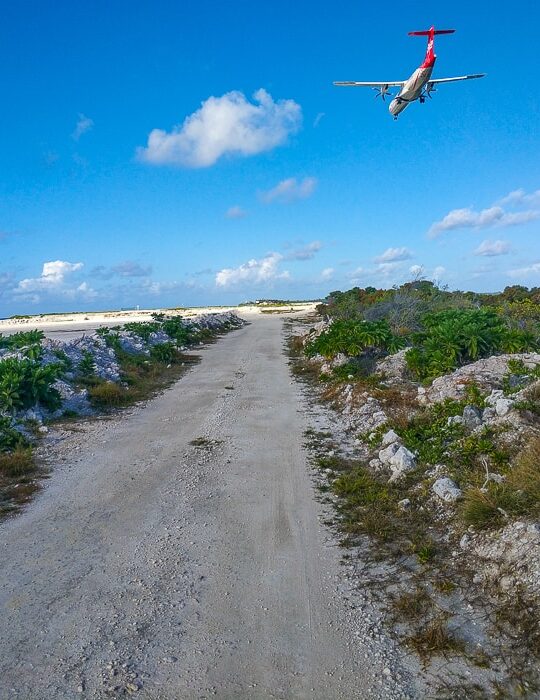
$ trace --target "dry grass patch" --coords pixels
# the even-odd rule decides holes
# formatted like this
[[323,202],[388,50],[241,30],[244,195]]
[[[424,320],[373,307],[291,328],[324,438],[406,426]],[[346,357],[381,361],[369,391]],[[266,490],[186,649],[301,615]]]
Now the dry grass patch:
[[9,478],[18,478],[35,472],[36,468],[31,449],[21,447],[12,452],[0,454],[0,475]]
[[29,501],[34,494],[40,487],[36,477],[42,475],[34,459],[31,448],[25,447],[18,447],[11,452],[0,453],[0,518],[15,512],[23,505]]
[[434,656],[445,656],[465,653],[465,643],[448,629],[448,615],[442,614],[427,623],[405,639],[406,644],[413,649],[424,662],[428,661]]
[[123,406],[130,402],[131,398],[129,389],[121,385],[114,382],[103,382],[88,388],[88,393],[89,399],[94,406],[110,408]]
[[400,622],[404,620],[413,621],[420,619],[427,619],[428,613],[433,607],[433,602],[430,596],[424,588],[419,587],[412,591],[408,591],[404,592],[392,601],[392,605],[395,615],[396,622]]
[[540,514],[540,438],[535,438],[529,444],[517,457],[516,463],[510,472],[507,481],[509,486],[521,494],[530,514],[535,515]]

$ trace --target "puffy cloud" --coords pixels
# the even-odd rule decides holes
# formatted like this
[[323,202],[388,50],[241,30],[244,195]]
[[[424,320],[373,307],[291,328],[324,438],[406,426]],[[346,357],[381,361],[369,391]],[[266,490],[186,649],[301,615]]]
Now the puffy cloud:
[[292,100],[275,100],[262,88],[253,95],[254,103],[248,101],[243,93],[236,91],[229,92],[220,97],[209,97],[198,110],[186,118],[182,125],[176,126],[169,132],[159,129],[153,129],[148,136],[147,146],[137,149],[137,156],[141,161],[155,165],[175,165],[197,168],[211,166],[224,155],[249,156],[270,150],[284,143],[290,134],[297,132],[302,122],[301,106]]
[[240,283],[260,283],[283,279],[290,279],[290,274],[286,271],[281,272],[278,267],[280,262],[283,260],[283,256],[277,252],[273,252],[260,259],[252,259],[245,263],[235,268],[225,268],[221,270],[216,274],[215,281],[216,286],[221,287],[228,287],[236,285]]
[[64,283],[66,276],[83,268],[83,263],[71,263],[66,261],[56,260],[58,261],[44,262],[41,275],[37,278],[27,278],[20,281],[17,286],[15,291],[18,293],[23,293],[52,290],[60,288]]
[[501,206],[495,206],[479,211],[475,211],[470,208],[456,209],[451,211],[442,219],[431,226],[428,232],[428,238],[434,238],[447,231],[460,228],[470,228],[505,227],[527,223],[540,218],[540,211],[533,210],[529,210],[521,212],[506,212]]
[[333,277],[334,273],[334,268],[329,267],[324,269],[323,269],[321,273],[321,278],[324,280],[329,280]]
[[226,218],[231,219],[236,219],[243,218],[248,214],[243,208],[237,205],[231,207],[227,210],[225,214]]
[[74,263],[58,260],[57,261],[44,262],[41,275],[35,278],[26,278],[20,281],[13,290],[14,296],[36,303],[40,301],[42,295],[67,299],[80,299],[91,300],[97,297],[97,293],[85,282],[69,285],[69,278],[75,273],[83,268],[83,263]]
[[72,134],[72,138],[76,141],[78,141],[82,135],[92,129],[94,125],[94,121],[90,118],[81,113],[78,116],[78,120],[74,131]]
[[383,262],[378,264],[376,268],[373,272],[374,276],[381,276],[386,277],[390,275],[397,270],[401,268],[400,262]]
[[424,272],[424,267],[421,265],[415,264],[417,265],[412,265],[409,269],[409,271],[412,275],[416,277],[422,275]]
[[383,263],[406,260],[411,258],[412,254],[410,250],[405,247],[395,247],[397,248],[390,247],[384,251],[381,255],[375,258],[375,263]]
[[510,251],[510,246],[508,242],[501,240],[489,241],[491,240],[484,240],[473,252],[474,255],[492,257],[508,254]]
[[439,280],[446,272],[446,268],[442,266],[436,266],[433,271],[432,276],[433,280]]
[[528,277],[532,275],[540,274],[540,262],[535,262],[528,266],[521,268],[515,269],[508,271],[508,275],[512,277]]
[[317,184],[317,179],[313,177],[307,177],[299,181],[295,178],[289,178],[281,181],[273,188],[268,191],[261,193],[260,197],[263,202],[268,203],[275,201],[286,203],[296,200],[308,198],[314,191]]
[[285,256],[285,259],[290,260],[297,260],[302,261],[312,259],[316,253],[320,251],[323,245],[320,241],[314,241],[298,249],[292,251]]
[[[477,211],[470,207],[452,210],[440,220],[433,223],[428,232],[428,238],[434,238],[447,231],[459,228],[470,228],[479,229],[491,227],[505,227],[523,224],[536,220],[540,218],[540,210],[536,207],[540,207],[540,190],[528,193],[523,189],[517,189],[502,198],[492,206],[482,210]],[[525,209],[521,211],[507,211],[508,207],[512,208]]]

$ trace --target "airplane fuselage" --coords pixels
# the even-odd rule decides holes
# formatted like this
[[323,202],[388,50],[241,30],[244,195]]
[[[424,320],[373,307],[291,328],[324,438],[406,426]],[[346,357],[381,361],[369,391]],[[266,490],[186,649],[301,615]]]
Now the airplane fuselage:
[[438,84],[484,77],[485,73],[433,79],[431,78],[436,59],[434,48],[434,39],[437,34],[452,34],[455,29],[437,29],[433,26],[428,30],[408,32],[413,36],[427,36],[428,40],[426,54],[423,62],[406,81],[390,81],[386,82],[364,81],[338,81],[333,84],[340,86],[350,86],[369,87],[377,92],[376,97],[381,97],[385,102],[385,96],[390,95],[389,89],[399,87],[399,92],[390,102],[389,111],[396,121],[399,114],[405,110],[408,105],[417,100],[421,103],[425,102],[426,97],[430,97]]
[[432,65],[425,67],[423,66],[419,67],[404,84],[399,93],[392,101],[389,106],[390,113],[396,118],[412,102],[420,98],[425,86],[430,80],[433,69],[434,61]]

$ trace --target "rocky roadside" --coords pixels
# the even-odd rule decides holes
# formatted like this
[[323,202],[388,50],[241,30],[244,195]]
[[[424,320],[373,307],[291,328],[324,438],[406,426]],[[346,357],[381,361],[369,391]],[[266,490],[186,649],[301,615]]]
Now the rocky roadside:
[[322,498],[333,504],[336,514],[333,523],[347,548],[344,559],[358,588],[370,597],[397,638],[421,658],[425,676],[437,697],[535,697],[539,697],[540,635],[537,624],[540,607],[540,523],[524,506],[510,501],[507,510],[492,499],[492,494],[510,496],[522,456],[540,436],[540,425],[535,409],[540,382],[535,377],[540,365],[540,354],[533,353],[493,356],[468,365],[435,380],[429,387],[419,386],[408,378],[404,350],[378,361],[372,376],[366,381],[354,376],[332,381],[335,368],[347,368],[350,357],[338,356],[331,362],[319,356],[308,360],[300,349],[325,329],[326,324],[307,319],[305,324],[291,325],[294,374],[302,379],[317,418],[308,439],[314,454],[314,473]]

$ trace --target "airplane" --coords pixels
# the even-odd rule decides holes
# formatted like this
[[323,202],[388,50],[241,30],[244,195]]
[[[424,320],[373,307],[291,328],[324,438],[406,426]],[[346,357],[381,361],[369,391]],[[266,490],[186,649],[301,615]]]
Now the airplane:
[[[437,30],[433,26],[428,30],[409,32],[409,36],[428,36],[427,50],[424,61],[415,71],[408,80],[379,82],[337,81],[332,84],[337,86],[358,87],[370,87],[378,92],[375,97],[381,97],[384,102],[387,95],[393,98],[389,106],[389,111],[396,121],[399,114],[405,110],[411,103],[417,100],[423,104],[427,98],[432,98],[431,92],[436,91],[436,86],[442,83],[473,79],[484,77],[485,73],[474,74],[448,78],[430,79],[436,59],[434,51],[434,36],[440,34],[449,34],[454,33],[455,29]],[[395,97],[388,91],[392,87],[400,87],[399,93]]]

